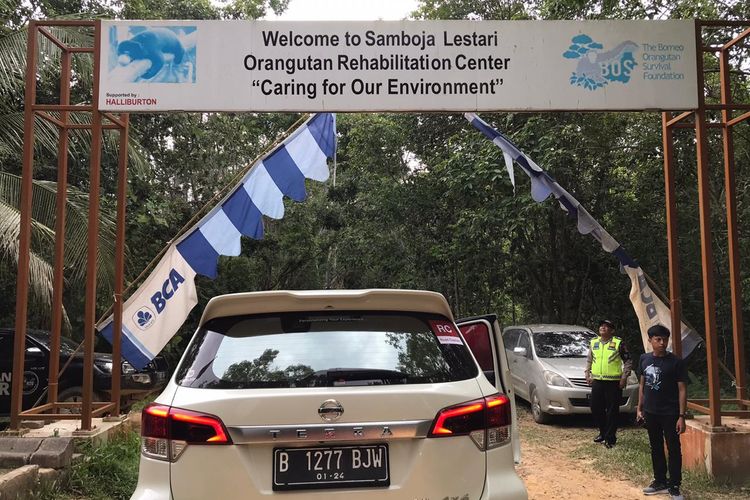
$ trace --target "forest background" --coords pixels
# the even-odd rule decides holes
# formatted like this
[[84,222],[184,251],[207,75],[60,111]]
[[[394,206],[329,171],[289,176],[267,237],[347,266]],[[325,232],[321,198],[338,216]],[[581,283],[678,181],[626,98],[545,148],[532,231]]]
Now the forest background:
[[[197,323],[205,303],[216,294],[269,289],[406,288],[435,290],[445,295],[457,317],[496,312],[503,325],[526,323],[568,323],[595,327],[601,317],[611,318],[635,352],[642,350],[637,319],[628,298],[630,283],[615,259],[590,237],[583,237],[555,202],[533,203],[525,176],[519,176],[515,194],[508,179],[501,151],[470,126],[461,114],[339,114],[335,181],[308,184],[309,197],[303,204],[288,201],[284,220],[266,220],[266,237],[259,241],[243,239],[240,257],[221,257],[216,281],[198,277],[199,305],[164,352],[174,365]],[[661,113],[485,113],[480,116],[504,133],[578,199],[627,250],[662,289],[668,289]],[[301,116],[296,114],[177,113],[132,115],[127,223],[126,285],[131,283],[186,222],[234,176],[274,142]],[[0,0],[0,327],[14,327],[23,116],[26,28],[29,19],[51,17],[141,19],[254,19],[286,9],[287,0],[230,0],[220,3],[207,0]],[[485,0],[422,0],[413,19],[750,19],[750,2],[712,0],[621,1],[545,0],[521,2]],[[30,327],[49,329],[57,167],[56,131],[40,121],[36,149]],[[694,131],[676,132],[677,195],[681,286],[684,318],[703,332],[703,305]],[[67,336],[81,340],[83,327],[89,137],[81,131],[73,136],[70,154],[65,303]],[[710,129],[711,197],[720,359],[731,367],[731,319],[721,138],[717,129]],[[100,239],[98,313],[111,306],[114,271],[113,245],[116,178],[116,134],[107,132],[102,168],[102,230]],[[747,340],[750,284],[750,196],[750,123],[734,127],[743,307]],[[43,44],[44,61],[38,80],[38,102],[57,102],[59,52]],[[733,94],[736,101],[750,103],[748,44],[734,53]],[[76,57],[73,103],[91,100],[90,61]],[[708,102],[719,100],[718,72],[707,73]],[[694,371],[705,371],[705,353],[697,353]],[[708,69],[718,67],[712,54],[704,55]],[[90,35],[69,31],[62,36],[81,39]]]

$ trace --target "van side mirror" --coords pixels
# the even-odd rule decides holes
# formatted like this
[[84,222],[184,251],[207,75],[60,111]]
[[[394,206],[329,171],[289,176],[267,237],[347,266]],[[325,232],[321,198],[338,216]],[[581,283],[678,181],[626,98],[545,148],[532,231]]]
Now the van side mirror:
[[45,355],[44,354],[40,348],[35,346],[28,346],[25,350],[26,356],[32,357],[33,358],[37,358],[42,357]]
[[526,357],[527,355],[527,349],[524,347],[515,347],[513,350],[514,354],[515,354]]

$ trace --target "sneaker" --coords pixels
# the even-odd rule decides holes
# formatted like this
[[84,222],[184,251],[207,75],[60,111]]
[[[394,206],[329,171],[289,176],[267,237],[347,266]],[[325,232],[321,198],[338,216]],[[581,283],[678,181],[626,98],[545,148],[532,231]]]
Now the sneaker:
[[593,440],[594,443],[601,443],[605,441],[605,437],[600,434],[601,435],[596,436]]
[[684,500],[684,496],[682,495],[678,486],[672,486],[668,488],[668,494],[670,495],[671,499],[672,500]]
[[655,495],[668,493],[668,488],[666,484],[658,481],[653,481],[650,485],[642,490],[645,495]]
[[604,443],[604,446],[609,449],[613,448],[615,446],[616,442],[609,442],[609,441]]

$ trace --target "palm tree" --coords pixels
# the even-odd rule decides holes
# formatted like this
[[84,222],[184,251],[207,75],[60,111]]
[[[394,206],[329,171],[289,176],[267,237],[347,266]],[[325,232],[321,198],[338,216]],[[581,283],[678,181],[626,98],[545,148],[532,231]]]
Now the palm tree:
[[[23,100],[27,37],[26,23],[17,19],[20,5],[14,0],[0,0],[0,266],[10,269],[16,269],[19,253],[20,190],[21,180],[18,174],[23,146]],[[35,180],[33,187],[32,233],[30,263],[30,299],[38,311],[49,314],[51,307],[57,188],[56,182]],[[88,210],[88,197],[84,190],[69,185],[68,192],[65,243],[65,273],[66,287],[83,289],[85,280]],[[99,249],[97,266],[101,292],[111,291],[114,280],[114,236],[115,223],[111,208],[106,205],[101,209]],[[53,93],[43,87],[46,81],[58,82],[60,50],[45,37],[39,36],[38,59],[40,63],[37,75],[38,87],[46,96]],[[46,158],[48,163],[56,163],[58,135],[57,127],[37,117],[36,125],[35,158]],[[72,85],[73,95],[90,95],[93,71],[91,57],[73,57],[75,79]],[[92,46],[93,32],[78,28],[49,28],[55,36],[72,46]],[[91,134],[85,130],[71,130],[70,157],[73,163],[86,161]],[[149,167],[132,133],[129,148],[130,167],[137,171],[144,171]],[[117,135],[105,133],[104,151],[114,151],[117,143]],[[90,115],[71,113],[70,120],[84,122],[90,119]],[[65,325],[70,326],[66,316]]]
[[[52,261],[54,252],[57,187],[55,182],[35,180],[33,186],[32,242],[30,256],[30,299],[44,314],[39,315],[46,318],[51,308],[53,281]],[[68,192],[64,266],[67,285],[74,287],[83,287],[85,279],[87,241],[88,195],[75,187],[69,187]],[[0,171],[0,265],[16,268],[19,255],[20,204],[21,176]],[[110,289],[114,279],[114,232],[115,222],[110,211],[102,210],[100,220],[100,232],[98,262],[98,276],[105,289]],[[66,318],[66,327],[71,326]]]

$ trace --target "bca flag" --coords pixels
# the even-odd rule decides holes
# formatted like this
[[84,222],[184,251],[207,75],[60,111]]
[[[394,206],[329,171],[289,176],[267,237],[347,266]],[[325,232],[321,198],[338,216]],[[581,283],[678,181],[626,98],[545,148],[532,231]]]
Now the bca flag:
[[[125,302],[123,310],[121,344],[123,357],[140,370],[160,352],[181,326],[191,310],[198,303],[194,279],[197,273],[215,279],[219,255],[236,256],[240,254],[242,235],[258,239],[263,237],[263,215],[276,219],[282,218],[284,214],[283,196],[287,196],[296,201],[302,201],[306,198],[305,178],[323,182],[328,178],[327,160],[335,155],[335,116],[329,112],[315,115],[294,132],[277,148],[254,165],[235,188],[204,217],[170,247],[153,272],[133,295]],[[99,332],[111,343],[113,331],[113,316],[98,325]]]
[[[670,327],[672,320],[670,310],[652,291],[641,268],[637,267],[623,266],[631,280],[630,298],[639,321],[643,345],[647,353],[653,351],[648,339],[647,330],[654,325],[659,324]],[[680,326],[683,357],[687,357],[703,340],[698,333],[681,322]],[[672,350],[672,337],[670,335],[669,350]]]

